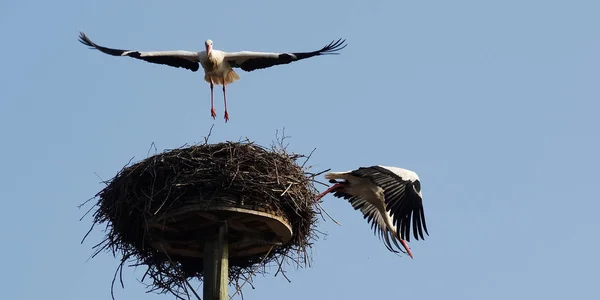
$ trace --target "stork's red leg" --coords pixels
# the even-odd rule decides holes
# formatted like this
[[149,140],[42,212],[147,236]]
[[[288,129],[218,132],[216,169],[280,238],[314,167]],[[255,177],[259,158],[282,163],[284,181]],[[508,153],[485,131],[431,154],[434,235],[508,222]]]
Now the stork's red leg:
[[315,198],[315,202],[317,202],[327,194],[335,190],[343,187],[343,184],[339,183],[336,183],[320,194]]
[[227,122],[229,120],[228,109],[227,110],[226,93],[226,88],[225,81],[224,79],[223,86],[223,92],[224,100],[225,116],[224,114],[225,122]]
[[210,83],[211,97],[211,115],[213,118],[214,120],[216,117],[216,112],[214,106],[214,85],[212,81],[212,79]]
[[406,241],[404,240],[400,240],[401,243],[407,252],[408,254],[411,258],[412,259],[414,259],[411,251]]

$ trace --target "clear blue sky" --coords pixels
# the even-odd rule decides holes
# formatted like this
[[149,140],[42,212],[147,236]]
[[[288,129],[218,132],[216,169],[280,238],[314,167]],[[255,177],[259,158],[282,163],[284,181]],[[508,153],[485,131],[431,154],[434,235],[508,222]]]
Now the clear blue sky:
[[[4,299],[109,299],[111,278],[118,263],[108,252],[88,261],[92,245],[102,237],[97,230],[85,244],[78,244],[92,222],[76,206],[103,188],[94,172],[108,180],[132,157],[144,159],[152,141],[161,150],[200,141],[214,123],[212,142],[248,137],[267,146],[282,126],[291,137],[290,150],[306,154],[316,147],[312,162],[317,168],[343,171],[379,163],[413,169],[421,175],[429,237],[423,242],[410,242],[416,258],[398,257],[387,251],[358,212],[344,201],[328,195],[323,205],[343,226],[323,221],[319,228],[330,235],[314,245],[312,269],[289,270],[290,284],[282,277],[255,277],[255,289],[244,287],[245,299],[520,299],[596,299],[600,243],[595,235],[600,228],[598,187],[600,110],[600,1],[308,1],[297,2],[265,1],[180,1],[176,4],[163,1],[25,1],[0,1],[0,35],[2,39],[0,62],[0,127],[2,164],[0,198],[3,204],[1,221]],[[299,51],[318,49],[335,38],[346,37],[349,45],[340,56],[322,57],[252,73],[239,72],[241,79],[228,88],[231,123],[223,123],[222,91],[216,90],[217,121],[209,117],[209,89],[200,73],[111,56],[87,49],[76,40],[80,29],[101,45],[142,50],[202,50],[204,39],[212,38],[218,50]],[[144,286],[137,281],[145,270],[125,269],[125,289],[116,288],[117,299],[173,299],[166,295],[144,294]]]

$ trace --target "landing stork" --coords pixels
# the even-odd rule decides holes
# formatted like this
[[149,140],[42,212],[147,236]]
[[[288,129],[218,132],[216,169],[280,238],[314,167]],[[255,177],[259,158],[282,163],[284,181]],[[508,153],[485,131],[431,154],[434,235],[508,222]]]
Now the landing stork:
[[97,45],[81,32],[78,40],[85,45],[113,56],[127,56],[153,63],[188,69],[194,72],[198,71],[201,64],[205,74],[204,80],[210,84],[211,96],[211,115],[213,119],[217,116],[214,107],[214,85],[223,85],[223,91],[225,112],[224,116],[226,123],[229,119],[226,98],[226,84],[232,83],[240,78],[233,68],[239,68],[249,72],[254,70],[268,68],[277,65],[288,64],[292,62],[320,55],[334,54],[346,47],[345,40],[340,39],[332,42],[319,50],[310,52],[281,53],[255,52],[246,51],[238,52],[226,52],[214,49],[212,40],[205,40],[205,51],[199,52],[181,51],[162,51],[144,52],[132,50],[122,50],[109,48]]
[[[403,252],[397,242],[400,242],[408,255],[413,258],[412,252],[405,241],[410,241],[410,230],[411,224],[415,240],[424,239],[423,230],[428,236],[422,201],[421,186],[419,178],[415,172],[401,168],[386,166],[371,166],[345,172],[332,172],[325,175],[326,179],[335,184],[316,197],[317,202],[328,193],[332,193],[335,197],[347,199],[355,210],[360,210],[363,215],[374,231],[383,241],[388,250],[397,253],[396,248]],[[335,180],[343,180],[341,183]]]

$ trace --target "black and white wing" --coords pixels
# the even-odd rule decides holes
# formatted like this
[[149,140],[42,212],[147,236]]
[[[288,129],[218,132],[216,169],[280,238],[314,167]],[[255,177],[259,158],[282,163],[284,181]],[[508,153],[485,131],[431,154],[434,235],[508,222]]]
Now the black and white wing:
[[396,249],[403,253],[406,253],[398,243],[397,239],[393,235],[386,225],[383,217],[375,207],[367,201],[361,197],[356,196],[352,196],[346,193],[337,190],[333,195],[336,197],[348,200],[355,210],[360,210],[364,217],[371,226],[371,227],[374,232],[384,243],[388,250],[395,253],[399,253]]
[[319,50],[311,52],[283,53],[254,52],[246,51],[229,53],[225,53],[224,59],[234,68],[240,68],[245,71],[250,71],[267,68],[277,65],[288,64],[292,62],[308,58],[315,56],[331,54],[340,54],[336,51],[339,51],[346,47],[345,40],[340,39],[331,43]]
[[375,184],[383,189],[385,198],[387,212],[391,215],[393,222],[402,238],[410,242],[410,232],[412,224],[413,237],[417,240],[424,239],[423,231],[428,235],[422,200],[420,193],[421,188],[419,179],[413,180],[409,178],[404,178],[387,168],[380,166],[373,166],[371,167],[362,167],[351,172],[351,175],[370,179]]
[[174,67],[188,69],[194,72],[199,71],[199,60],[197,52],[184,51],[180,50],[174,51],[165,51],[143,52],[132,50],[126,50],[114,49],[100,46],[91,41],[82,31],[79,37],[79,41],[85,45],[98,50],[106,54],[114,56],[127,56],[153,63],[166,65]]

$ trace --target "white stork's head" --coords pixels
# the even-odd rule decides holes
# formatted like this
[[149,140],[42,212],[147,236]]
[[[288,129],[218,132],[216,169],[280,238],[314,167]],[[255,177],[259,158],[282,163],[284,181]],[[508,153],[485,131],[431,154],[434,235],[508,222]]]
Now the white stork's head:
[[209,39],[205,41],[205,45],[207,54],[211,52],[213,44],[213,41]]

